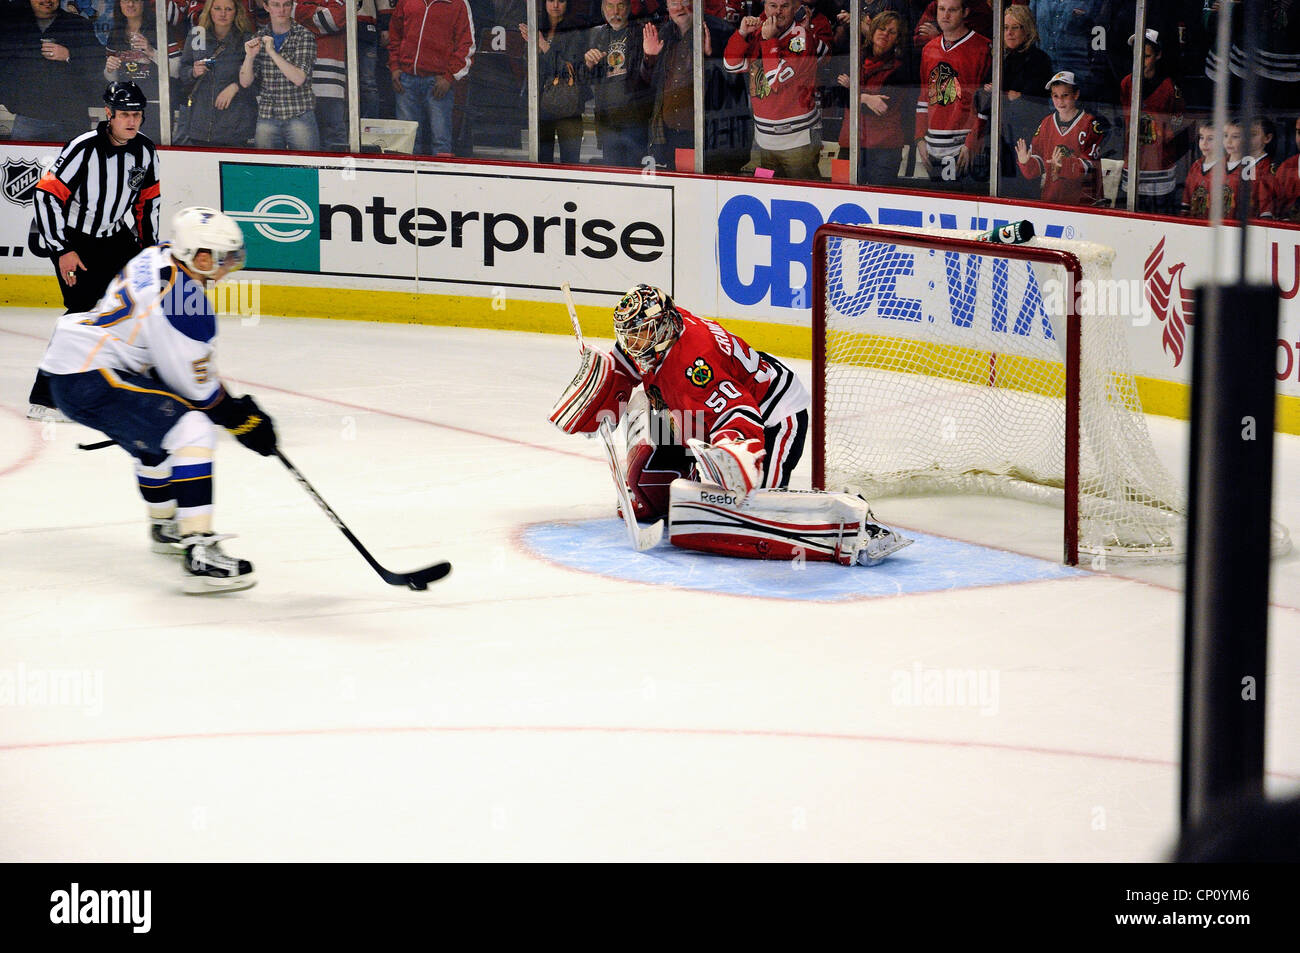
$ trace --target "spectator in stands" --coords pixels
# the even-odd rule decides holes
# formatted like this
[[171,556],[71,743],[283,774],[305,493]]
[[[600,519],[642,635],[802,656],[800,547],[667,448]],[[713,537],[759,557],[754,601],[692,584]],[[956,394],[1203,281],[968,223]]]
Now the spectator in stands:
[[1042,178],[1041,200],[1048,202],[1071,205],[1095,205],[1101,196],[1100,145],[1103,132],[1094,117],[1079,108],[1080,90],[1073,73],[1062,71],[1054,75],[1048,83],[1055,111],[1043,119],[1029,146],[1022,138],[1015,144],[1021,173],[1028,179]]
[[590,30],[583,62],[585,77],[593,88],[597,138],[605,166],[641,167],[647,156],[648,122],[654,94],[642,80],[643,30],[629,26],[629,0],[604,0],[602,7],[605,23]]
[[[1164,66],[1159,31],[1146,29],[1144,39],[1142,77],[1140,87],[1142,108],[1139,114],[1138,191],[1136,207],[1139,211],[1171,215],[1177,212],[1176,166],[1181,150],[1178,144],[1185,124],[1183,96],[1180,89]],[[1126,133],[1125,162],[1120,185],[1119,207],[1126,208],[1130,176],[1127,161],[1128,148],[1127,133],[1130,123],[1133,76],[1129,74],[1121,78],[1121,103]],[[1130,49],[1136,40],[1136,36],[1128,38]]]
[[389,67],[395,92],[397,119],[419,122],[416,151],[430,155],[451,154],[453,150],[453,112],[455,100],[453,85],[469,75],[476,47],[473,20],[466,0],[397,0],[389,24]]
[[321,146],[315,116],[311,76],[317,56],[317,38],[292,19],[293,0],[264,0],[263,4],[269,15],[269,23],[244,44],[245,55],[239,71],[239,84],[246,89],[256,84],[258,107],[258,117],[255,129],[255,142],[258,149],[318,151]]
[[921,95],[917,104],[915,135],[917,156],[933,182],[965,187],[975,180],[973,162],[982,150],[982,139],[988,116],[978,111],[975,95],[992,73],[990,40],[978,34],[966,25],[967,0],[938,0],[936,15],[942,32],[927,44],[921,54]]
[[[539,136],[538,161],[549,165],[554,159],[555,143],[558,138],[561,163],[571,165],[579,163],[583,133],[582,111],[587,92],[581,81],[581,66],[586,47],[586,31],[576,18],[569,15],[569,0],[539,0],[538,6]],[[527,43],[528,39],[527,24],[519,23],[519,30]]]
[[0,100],[15,117],[10,138],[18,140],[65,142],[91,129],[89,109],[99,104],[102,85],[99,76],[103,63],[103,47],[97,42],[90,23],[78,15],[61,10],[57,0],[32,0],[28,3],[12,5],[0,36],[0,52],[5,66],[0,72]]
[[176,140],[179,145],[210,146],[244,146],[253,138],[257,120],[257,100],[253,92],[240,86],[239,73],[244,57],[245,45],[253,36],[254,28],[245,6],[238,0],[205,0],[197,26],[183,47],[178,85],[183,135]]
[[724,68],[731,73],[748,73],[750,101],[760,166],[771,170],[778,177],[820,180],[821,120],[816,95],[818,62],[830,53],[827,39],[802,7],[796,9],[795,0],[766,0],[763,15],[743,17],[736,33],[729,39],[724,54]]
[[317,58],[313,67],[311,81],[316,119],[321,149],[328,152],[348,152],[348,121],[346,95],[346,10],[343,0],[295,0],[293,16],[295,21],[317,37]]
[[91,23],[97,40],[101,45],[105,45],[115,18],[115,5],[113,0],[65,0],[63,7],[67,12],[78,14]]
[[[659,165],[674,169],[677,149],[694,149],[693,3],[689,0],[667,0],[667,21],[660,25],[646,23],[643,28],[643,80],[654,89],[655,99],[651,120],[651,143]],[[739,83],[737,79],[721,70],[721,55],[733,30],[727,22],[705,13],[703,26],[705,103],[717,102],[725,98],[719,94],[719,87]],[[719,136],[706,133],[706,141],[713,144],[704,157],[704,169],[708,173],[737,172],[749,161],[748,150],[726,149]],[[706,129],[720,117],[706,111],[705,121]],[[694,171],[692,166],[675,170],[683,172]]]
[[[937,15],[937,0],[929,0],[916,18],[916,23],[912,39],[913,46],[919,51],[942,32]],[[970,0],[967,8],[966,25],[978,34],[987,38],[992,38],[993,14],[989,0]]]
[[[1038,33],[1032,12],[1026,5],[1012,5],[1005,8],[1003,19],[1003,55],[1001,119],[1000,183],[999,195],[1006,197],[1038,197],[1038,184],[1019,175],[1015,144],[1022,139],[1031,140],[1042,118],[1050,109],[1050,100],[1043,95],[1054,72],[1050,59],[1038,43]],[[985,101],[992,98],[992,83],[984,85]]]
[[378,72],[379,34],[376,0],[358,0],[357,25],[357,48],[359,116],[373,118],[382,116],[379,94]]
[[[1219,160],[1218,145],[1219,136],[1211,118],[1207,117],[1199,122],[1197,129],[1201,161],[1194,162],[1188,173],[1184,188],[1182,214],[1195,218],[1209,218],[1212,204],[1214,164]],[[1223,196],[1223,218],[1228,221],[1236,217],[1238,186],[1242,178],[1243,136],[1242,125],[1237,119],[1230,119],[1222,131],[1222,145],[1225,162]]]
[[1256,116],[1245,127],[1246,147],[1242,162],[1242,177],[1249,184],[1251,217],[1272,218],[1274,214],[1275,200],[1275,188],[1274,169],[1271,156],[1274,138],[1271,121],[1265,116]]
[[133,82],[145,93],[148,103],[141,131],[154,143],[160,142],[160,112],[156,17],[154,5],[143,0],[116,0],[115,16],[107,40],[103,76],[106,81]]
[[[906,22],[898,13],[888,10],[870,19],[864,16],[861,22],[862,61],[859,80],[859,183],[887,187],[896,185],[904,146],[903,105],[904,68],[901,51],[906,45]],[[847,116],[840,131],[841,158],[848,157],[850,127]],[[847,89],[851,83],[848,73],[837,76],[837,83]]]
[[[1295,153],[1279,164],[1273,175],[1273,215],[1277,220],[1290,222],[1300,222],[1300,153]],[[1300,118],[1294,122],[1294,137],[1297,148],[1300,149]]]
[[[1101,122],[1107,136],[1102,149],[1104,155],[1118,154],[1120,139],[1118,135],[1119,110],[1117,104],[1117,86],[1107,50],[1111,42],[1113,0],[1030,0],[1029,7],[1034,14],[1042,46],[1056,70],[1073,72],[1081,88],[1080,106]],[[1125,31],[1115,34],[1121,38]]]

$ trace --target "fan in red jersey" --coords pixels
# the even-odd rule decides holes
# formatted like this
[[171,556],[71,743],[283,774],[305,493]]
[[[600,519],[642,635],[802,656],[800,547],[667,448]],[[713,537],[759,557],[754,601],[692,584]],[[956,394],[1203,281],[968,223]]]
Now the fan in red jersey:
[[625,294],[612,313],[617,346],[608,354],[585,346],[579,371],[554,406],[549,419],[567,433],[594,433],[604,419],[613,424],[627,416],[627,481],[637,519],[650,520],[668,514],[671,542],[684,548],[755,558],[804,558],[871,565],[912,541],[876,523],[865,500],[850,493],[797,492],[786,489],[803,450],[808,427],[809,394],[794,373],[775,357],[755,349],[716,322],[700,318],[677,306],[663,290],[639,283]]

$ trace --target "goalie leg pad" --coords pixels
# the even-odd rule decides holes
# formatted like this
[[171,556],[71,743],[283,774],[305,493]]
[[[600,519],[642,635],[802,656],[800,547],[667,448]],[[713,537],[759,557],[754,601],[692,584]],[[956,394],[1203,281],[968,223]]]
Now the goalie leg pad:
[[864,499],[849,494],[791,490],[757,490],[743,494],[688,480],[676,480],[670,487],[669,535],[672,545],[703,552],[760,559],[795,559],[836,562],[842,565],[874,565],[913,541],[877,523]]

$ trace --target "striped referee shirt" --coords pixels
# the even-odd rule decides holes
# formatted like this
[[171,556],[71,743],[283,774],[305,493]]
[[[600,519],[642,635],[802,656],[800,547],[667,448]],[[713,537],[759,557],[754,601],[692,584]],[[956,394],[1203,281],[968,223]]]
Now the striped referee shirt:
[[41,238],[56,258],[70,247],[69,232],[104,238],[125,227],[134,230],[144,248],[158,241],[160,202],[159,165],[155,145],[141,133],[121,146],[114,146],[109,138],[107,121],[101,121],[96,130],[76,137],[65,146],[49,171],[37,183],[35,195],[35,223]]

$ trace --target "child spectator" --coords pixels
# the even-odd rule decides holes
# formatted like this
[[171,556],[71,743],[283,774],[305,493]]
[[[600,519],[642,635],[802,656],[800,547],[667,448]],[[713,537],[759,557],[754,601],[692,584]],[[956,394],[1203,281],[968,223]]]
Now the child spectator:
[[1274,139],[1272,122],[1265,117],[1257,116],[1249,123],[1249,150],[1243,161],[1243,177],[1251,183],[1251,217],[1271,218],[1274,214],[1275,195],[1274,166],[1271,153]]
[[[1279,165],[1273,175],[1273,213],[1275,218],[1281,221],[1300,222],[1300,153],[1292,155]],[[1296,119],[1294,129],[1296,145],[1300,149],[1300,119]]]
[[[1195,218],[1210,218],[1214,167],[1218,160],[1217,143],[1218,138],[1212,119],[1207,118],[1198,124],[1198,145],[1202,158],[1190,168],[1184,188],[1183,210],[1185,215]],[[1222,137],[1225,162],[1225,177],[1223,189],[1223,217],[1225,221],[1236,219],[1238,192],[1244,169],[1244,140],[1242,123],[1234,119],[1226,122]]]
[[[1142,108],[1139,117],[1139,141],[1136,210],[1171,215],[1176,213],[1176,166],[1179,156],[1177,139],[1184,126],[1184,103],[1181,91],[1164,67],[1162,46],[1157,30],[1147,29],[1145,33],[1141,85]],[[1129,129],[1133,78],[1131,74],[1121,78],[1121,104],[1123,109],[1125,129]],[[1119,206],[1126,208],[1129,185],[1128,146],[1126,140],[1125,165],[1122,173]],[[1129,38],[1130,48],[1136,40],[1134,36]]]
[[1101,195],[1100,164],[1099,160],[1102,131],[1094,117],[1079,108],[1080,89],[1073,74],[1068,71],[1060,71],[1047,84],[1056,111],[1043,119],[1033,138],[1032,149],[1023,139],[1017,140],[1017,156],[1021,173],[1028,178],[1043,177],[1041,200],[1061,204],[1094,205]]
[[[862,62],[860,74],[859,183],[887,187],[896,185],[904,140],[901,93],[904,82],[904,69],[901,52],[905,39],[905,20],[894,11],[885,11],[870,19],[863,17],[861,22]],[[850,125],[846,115],[839,137],[842,157],[847,157]],[[838,85],[848,88],[850,78],[846,73],[837,77]]]

